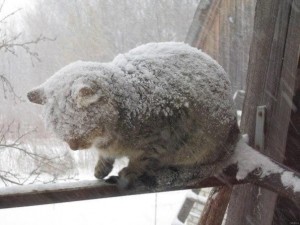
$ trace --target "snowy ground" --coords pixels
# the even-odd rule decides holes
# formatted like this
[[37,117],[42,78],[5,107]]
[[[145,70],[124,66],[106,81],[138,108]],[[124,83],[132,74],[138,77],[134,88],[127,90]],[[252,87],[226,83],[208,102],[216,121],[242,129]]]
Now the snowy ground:
[[175,191],[165,193],[140,195],[102,199],[56,204],[38,206],[7,209],[1,209],[0,212],[1,224],[8,225],[28,225],[26,224],[35,225],[54,225],[66,224],[79,225],[121,225],[171,225],[175,218],[181,205],[185,198],[187,191]]

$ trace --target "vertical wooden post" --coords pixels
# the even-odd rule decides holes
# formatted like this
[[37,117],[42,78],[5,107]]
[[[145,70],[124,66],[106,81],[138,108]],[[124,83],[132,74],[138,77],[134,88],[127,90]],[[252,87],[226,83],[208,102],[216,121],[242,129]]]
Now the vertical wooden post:
[[222,223],[225,213],[229,199],[231,194],[231,189],[233,189],[229,186],[223,186],[219,187],[216,187],[211,191],[207,202],[206,203],[200,218],[198,225],[218,225],[222,224]]
[[[253,147],[255,124],[256,107],[259,105],[267,105],[267,110],[266,133],[265,148],[263,153],[279,161],[282,161],[284,154],[292,104],[292,99],[299,55],[299,48],[300,38],[299,25],[300,21],[299,12],[295,6],[296,3],[299,4],[299,0],[284,1],[280,0],[257,0],[252,43],[250,50],[250,54],[248,72],[246,97],[243,110],[243,115],[241,124],[244,128],[243,132],[249,134],[250,139],[250,143]],[[277,194],[252,185],[243,185],[239,187],[234,187],[228,210],[226,225],[253,225],[268,225],[272,224],[274,210],[277,198]]]

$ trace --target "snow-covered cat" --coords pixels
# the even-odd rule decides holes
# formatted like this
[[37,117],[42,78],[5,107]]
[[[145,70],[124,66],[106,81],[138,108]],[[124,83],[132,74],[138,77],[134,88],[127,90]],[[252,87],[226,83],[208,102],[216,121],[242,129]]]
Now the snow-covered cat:
[[223,162],[233,153],[236,144],[240,137],[240,133],[236,121],[236,117],[231,96],[231,90],[229,78],[220,65],[208,55],[183,43],[168,42],[164,43],[151,43],[137,47],[127,53],[118,55],[112,62],[106,63],[77,61],[61,69],[41,85],[28,93],[29,101],[44,105],[44,116],[47,124],[62,140],[66,141],[73,150],[95,147],[99,150],[99,160],[95,169],[95,176],[100,179],[108,175],[116,158],[127,156],[130,164],[119,173],[120,180],[127,184],[132,183],[141,176],[158,176],[160,170],[169,169],[179,171],[191,168],[199,171],[203,178],[212,175],[219,166]]

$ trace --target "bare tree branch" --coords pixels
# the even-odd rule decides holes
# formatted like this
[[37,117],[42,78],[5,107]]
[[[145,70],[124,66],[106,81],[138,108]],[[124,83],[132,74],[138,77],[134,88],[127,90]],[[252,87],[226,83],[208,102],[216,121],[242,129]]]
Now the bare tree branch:
[[0,46],[0,51],[3,50],[13,55],[17,56],[17,49],[23,49],[31,58],[32,65],[34,66],[34,61],[32,60],[37,60],[38,62],[42,61],[40,60],[38,52],[32,50],[31,47],[45,41],[55,41],[56,39],[57,38],[52,38],[46,37],[41,34],[36,38],[34,40],[26,41],[20,41],[22,34],[21,32],[10,38],[7,38],[2,40]]
[[[10,149],[15,150],[24,155],[21,157],[26,157],[35,167],[28,173],[20,173],[17,169],[11,171],[0,169],[0,180],[6,187],[10,184],[19,185],[28,184],[32,184],[36,182],[42,182],[51,183],[61,179],[64,180],[71,179],[74,177],[61,178],[58,174],[64,174],[66,166],[65,158],[66,158],[68,153],[57,155],[52,157],[39,153],[33,151],[25,148],[23,143],[21,141],[27,136],[36,131],[36,128],[23,133],[19,132],[13,132],[14,127],[16,127],[16,121],[12,121],[6,125],[2,125],[0,128],[0,154],[1,150]],[[41,178],[42,173],[47,173],[53,177],[49,180],[46,181]],[[18,136],[13,139],[7,135],[10,133],[18,133]],[[45,172],[45,167],[47,169]],[[18,129],[20,129],[18,125]]]
[[2,10],[6,0],[3,0],[0,6],[0,14]]
[[[19,48],[24,51],[30,58],[32,66],[34,66],[34,61],[40,62],[41,60],[37,51],[32,50],[33,46],[46,41],[54,41],[56,38],[48,38],[41,34],[33,40],[26,41],[22,40],[22,32],[17,33],[12,35],[8,35],[6,29],[1,28],[7,23],[8,19],[12,17],[23,9],[20,8],[6,15],[2,18],[0,20],[0,51],[4,51],[4,53],[8,53],[15,56],[18,56],[17,52]],[[6,99],[10,96],[15,103],[17,103],[17,100],[23,102],[25,101],[21,97],[17,95],[11,83],[4,74],[0,74],[0,83],[2,87],[4,99]],[[5,0],[3,0],[0,6],[0,14],[5,4]]]
[[3,94],[4,99],[8,99],[10,95],[11,97],[12,95],[12,101],[13,99],[14,103],[17,103],[17,101],[24,102],[25,100],[15,92],[14,88],[11,83],[5,76],[4,74],[0,74],[0,83],[2,84],[2,88]]
[[6,22],[4,21],[6,20],[10,17],[14,15],[18,12],[22,10],[21,8],[18,9],[8,14],[1,19],[0,18],[0,23]]

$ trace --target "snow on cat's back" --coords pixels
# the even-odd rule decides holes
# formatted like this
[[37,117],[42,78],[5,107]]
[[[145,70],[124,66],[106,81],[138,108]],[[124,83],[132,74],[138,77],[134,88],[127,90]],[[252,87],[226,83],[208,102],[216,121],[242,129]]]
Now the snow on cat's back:
[[[46,122],[60,138],[68,142],[72,149],[88,148],[93,145],[99,149],[100,155],[95,174],[99,178],[106,176],[110,171],[114,159],[123,156],[128,156],[130,160],[129,165],[120,172],[120,176],[130,181],[134,180],[145,173],[150,173],[164,167],[213,165],[228,158],[232,153],[239,138],[239,131],[236,124],[235,112],[231,96],[230,82],[226,73],[218,63],[206,54],[183,43],[167,42],[165,43],[151,43],[140,46],[124,54],[120,54],[111,63],[85,62],[76,62],[62,69],[40,86],[28,94],[29,99],[33,102],[45,105]],[[209,172],[204,169],[203,176],[209,176],[216,166],[210,166]]]

